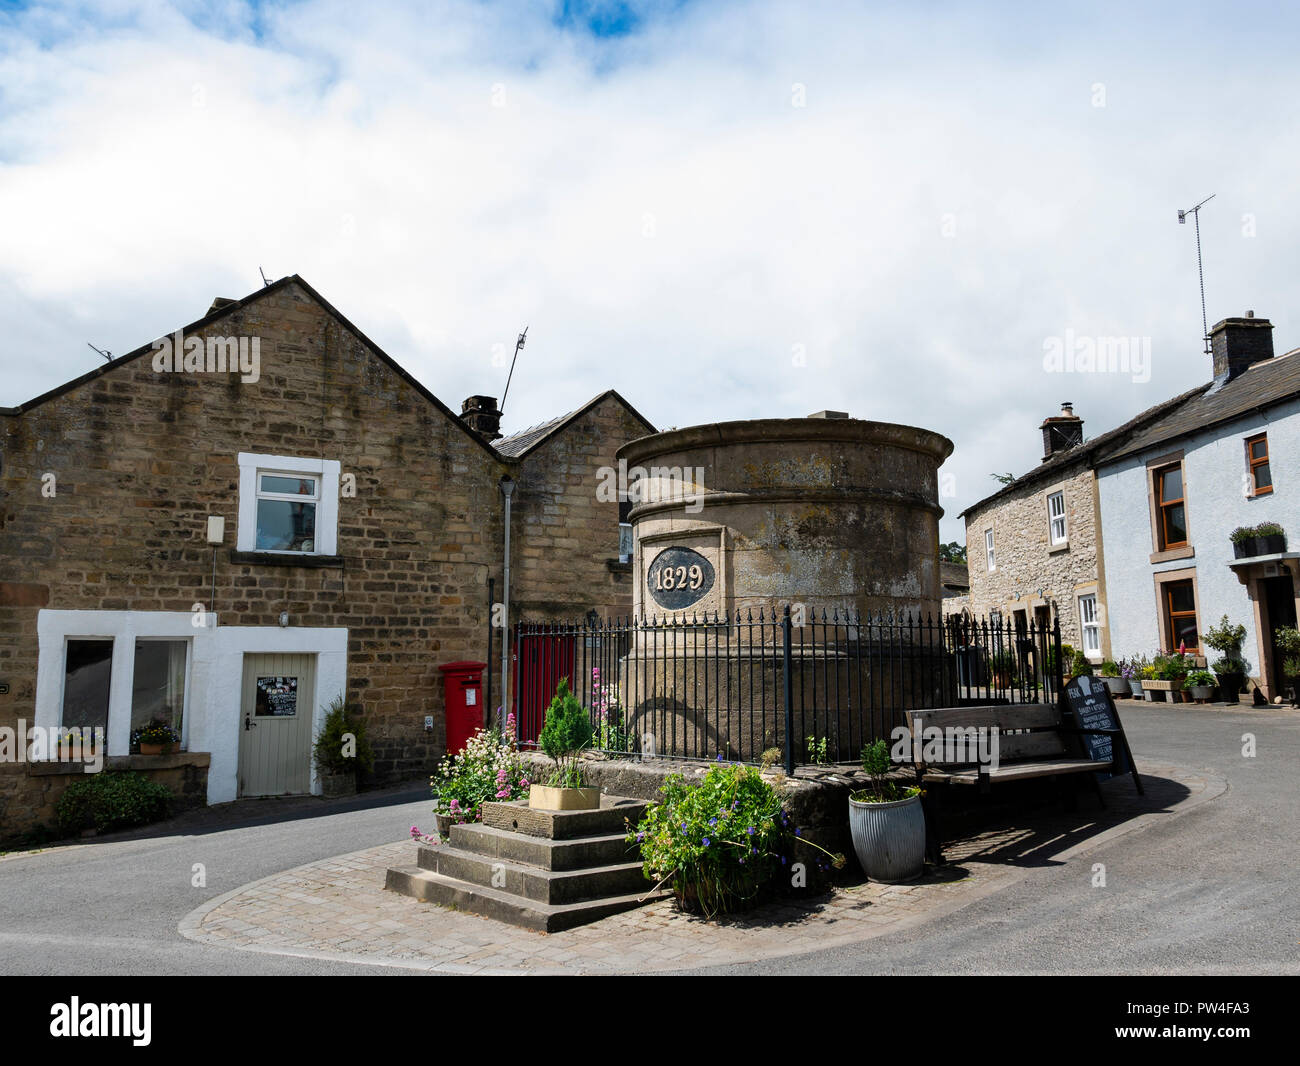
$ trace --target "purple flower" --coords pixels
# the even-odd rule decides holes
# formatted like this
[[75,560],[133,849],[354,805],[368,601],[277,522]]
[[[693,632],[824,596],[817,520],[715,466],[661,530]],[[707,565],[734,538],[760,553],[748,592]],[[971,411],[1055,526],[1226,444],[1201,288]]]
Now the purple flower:
[[752,825],[748,827],[747,832],[748,835],[753,836],[757,830]]
[[710,826],[716,826],[717,822],[717,818],[715,817],[716,818],[711,818],[709,822]]
[[751,850],[751,854],[757,854],[757,848],[752,846]]
[[794,832],[796,837],[801,837],[801,827],[796,827]]
[[710,839],[706,836],[703,840],[703,846],[707,848],[710,844]]
[[644,832],[637,832],[637,841],[640,842],[644,841],[645,833]]

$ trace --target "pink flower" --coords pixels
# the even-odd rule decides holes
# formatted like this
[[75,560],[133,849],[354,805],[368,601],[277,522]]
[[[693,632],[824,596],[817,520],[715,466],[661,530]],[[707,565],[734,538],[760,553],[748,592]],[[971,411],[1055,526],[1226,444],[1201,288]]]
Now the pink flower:
[[497,798],[502,799],[509,798],[510,793],[508,789],[502,789],[496,793]]
[[520,782],[520,787],[525,788],[529,787],[529,783],[526,778],[522,778]]

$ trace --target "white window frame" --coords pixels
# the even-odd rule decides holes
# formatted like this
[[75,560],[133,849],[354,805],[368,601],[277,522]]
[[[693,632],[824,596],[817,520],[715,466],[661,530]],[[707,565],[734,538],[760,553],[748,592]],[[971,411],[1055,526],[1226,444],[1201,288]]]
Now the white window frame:
[[[1064,496],[1064,489],[1048,494],[1047,503],[1049,526],[1049,541],[1054,546],[1068,543],[1068,529]],[[1054,501],[1059,501],[1059,513],[1054,510]],[[1059,522],[1059,536],[1057,530]]]
[[995,542],[993,528],[988,528],[985,532],[986,561],[988,573],[996,571],[995,558]]
[[[240,473],[237,535],[236,550],[243,552],[261,552],[265,554],[334,556],[337,552],[337,534],[339,487],[342,464],[338,461],[253,453],[239,453],[238,461]],[[319,492],[315,501],[317,505],[314,547],[312,552],[258,549],[256,545],[256,514],[258,497],[271,499],[290,498],[271,493],[260,493],[260,478],[262,474],[291,476],[312,475],[318,478]]]
[[[1101,626],[1099,614],[1097,593],[1093,592],[1082,594],[1077,597],[1081,637],[1084,655],[1089,658],[1101,658]],[[1089,632],[1093,633],[1093,646],[1089,646]],[[1089,603],[1090,607],[1084,605]]]

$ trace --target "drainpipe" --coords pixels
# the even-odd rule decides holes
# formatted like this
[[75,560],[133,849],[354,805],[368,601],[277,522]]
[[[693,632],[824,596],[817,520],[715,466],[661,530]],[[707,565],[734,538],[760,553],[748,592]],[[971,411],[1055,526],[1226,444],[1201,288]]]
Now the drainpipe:
[[515,483],[507,473],[500,480],[500,486],[504,499],[504,525],[503,624],[503,634],[501,652],[501,689],[502,709],[498,725],[504,731],[505,716],[509,713],[510,694],[508,684],[510,645],[509,636],[511,511],[512,499]]

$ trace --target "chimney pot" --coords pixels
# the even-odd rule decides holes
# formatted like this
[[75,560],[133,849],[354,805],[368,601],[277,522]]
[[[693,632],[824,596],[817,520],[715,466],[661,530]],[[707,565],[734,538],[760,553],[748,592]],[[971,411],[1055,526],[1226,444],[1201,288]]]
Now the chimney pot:
[[501,413],[497,407],[497,399],[491,396],[475,395],[463,400],[461,420],[470,429],[489,442],[501,438],[500,425]]

